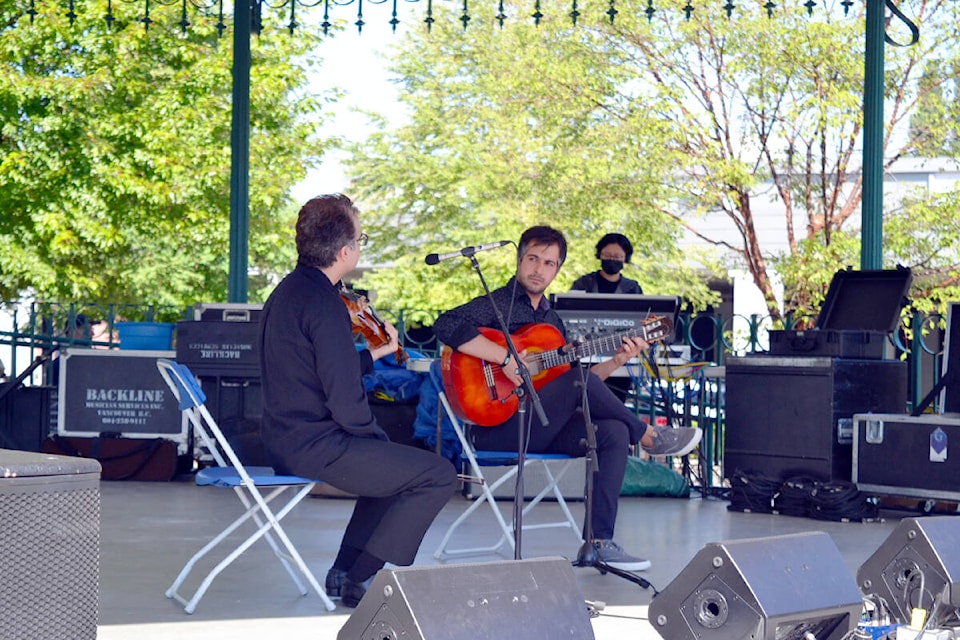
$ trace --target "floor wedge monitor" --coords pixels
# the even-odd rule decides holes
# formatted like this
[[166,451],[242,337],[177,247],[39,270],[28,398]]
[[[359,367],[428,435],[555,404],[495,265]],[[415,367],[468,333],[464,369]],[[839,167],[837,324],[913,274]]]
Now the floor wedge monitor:
[[560,638],[572,640],[592,640],[594,636],[585,601],[575,580],[570,561],[562,558],[540,558],[536,559],[486,563],[422,566],[381,570],[374,578],[370,588],[337,636],[338,640],[553,640]]
[[865,596],[875,596],[873,600],[886,603],[895,622],[910,623],[913,608],[921,608],[930,611],[936,598],[938,605],[948,608],[960,608],[960,518],[953,516],[905,517],[874,553],[862,564],[857,573],[858,586]]
[[649,605],[649,619],[655,630],[666,640],[839,640],[857,626],[862,610],[862,599],[855,580],[831,538],[822,531],[765,538],[711,543],[700,550],[681,572]]

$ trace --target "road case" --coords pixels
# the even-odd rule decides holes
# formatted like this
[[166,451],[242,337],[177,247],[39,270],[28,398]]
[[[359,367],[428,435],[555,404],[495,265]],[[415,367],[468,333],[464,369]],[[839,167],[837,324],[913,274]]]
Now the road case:
[[835,273],[817,319],[815,328],[810,330],[774,330],[769,332],[771,355],[816,356],[850,358],[882,359],[888,342],[887,335],[896,330],[912,280],[912,273],[910,269],[900,267],[888,270],[860,270],[844,269]]
[[182,418],[178,403],[157,369],[156,362],[158,358],[175,358],[175,351],[134,351],[67,348],[60,367],[57,420],[57,434],[65,436],[97,437],[103,433],[115,433],[134,438],[164,438],[177,442],[181,454],[188,451],[188,423]]
[[193,319],[197,321],[242,322],[259,322],[263,304],[235,303],[198,303],[194,305]]
[[891,495],[960,501],[960,414],[942,415],[927,414],[916,417],[902,414],[862,413],[854,416],[853,481],[863,491]]

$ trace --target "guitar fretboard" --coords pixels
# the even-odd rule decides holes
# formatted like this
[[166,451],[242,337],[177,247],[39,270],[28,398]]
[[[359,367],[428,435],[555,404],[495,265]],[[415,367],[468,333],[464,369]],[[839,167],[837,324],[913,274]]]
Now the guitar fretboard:
[[619,348],[625,337],[638,337],[648,342],[652,342],[664,338],[670,330],[665,326],[671,323],[661,318],[633,329],[589,340],[579,344],[566,345],[560,348],[535,354],[541,370],[573,362],[590,356],[613,352]]

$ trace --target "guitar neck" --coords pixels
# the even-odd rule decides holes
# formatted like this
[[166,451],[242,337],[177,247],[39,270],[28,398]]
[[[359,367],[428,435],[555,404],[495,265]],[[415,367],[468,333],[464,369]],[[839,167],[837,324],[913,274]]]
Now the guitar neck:
[[569,363],[596,355],[614,352],[619,348],[625,337],[638,337],[647,341],[647,326],[640,326],[633,329],[589,340],[575,345],[565,351],[570,345],[554,350],[540,353],[541,368],[545,369]]

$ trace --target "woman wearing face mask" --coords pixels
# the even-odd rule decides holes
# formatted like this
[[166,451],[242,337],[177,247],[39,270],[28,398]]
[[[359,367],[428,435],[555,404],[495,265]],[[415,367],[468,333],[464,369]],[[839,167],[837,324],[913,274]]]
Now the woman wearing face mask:
[[643,294],[642,288],[637,281],[624,277],[621,273],[624,263],[629,263],[633,252],[632,244],[626,236],[618,233],[608,233],[602,237],[596,246],[596,256],[601,262],[601,270],[581,276],[572,285],[571,290],[582,290],[591,293]]

